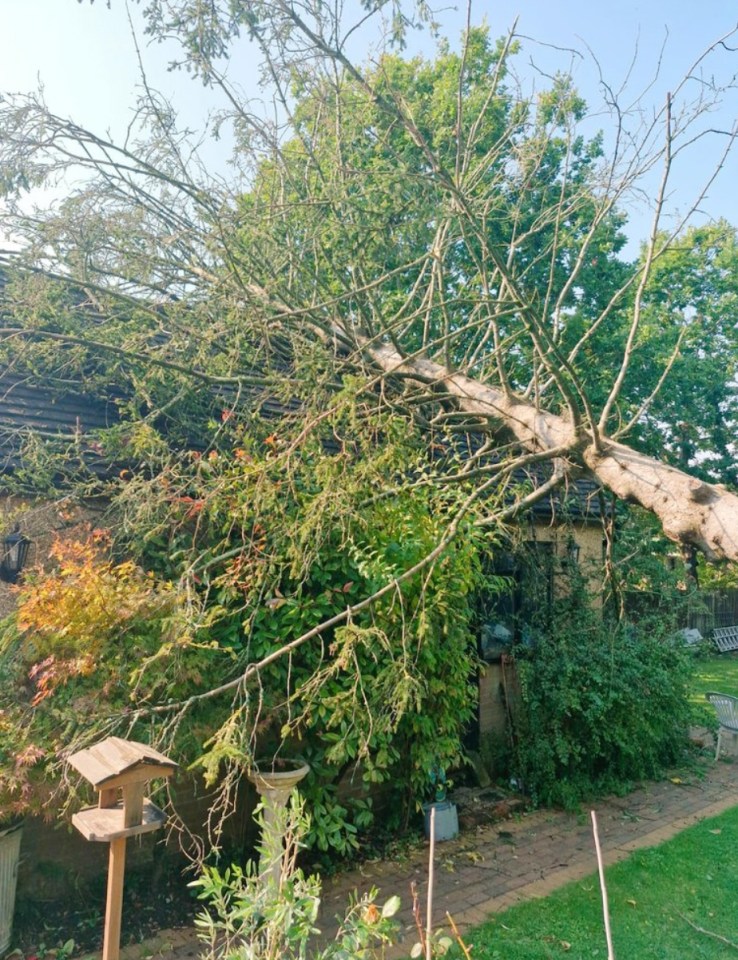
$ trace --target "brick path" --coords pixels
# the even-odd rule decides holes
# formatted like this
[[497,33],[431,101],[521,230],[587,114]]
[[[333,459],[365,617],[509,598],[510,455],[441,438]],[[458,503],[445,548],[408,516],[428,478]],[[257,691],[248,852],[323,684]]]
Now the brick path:
[[[487,826],[437,846],[435,899],[437,918],[449,911],[462,930],[522,900],[544,896],[561,886],[597,870],[589,817],[563,812],[539,811]],[[621,798],[610,798],[595,805],[603,855],[608,864],[624,859],[635,849],[659,844],[697,821],[738,805],[738,761],[706,765],[704,779],[685,776],[682,783],[667,781],[648,784]],[[400,862],[375,861],[325,882],[322,912],[324,930],[329,933],[350,892],[378,886],[381,900],[397,892],[404,903],[399,917],[405,941],[388,953],[389,958],[406,956],[416,936],[410,909],[410,883],[415,880],[424,906],[426,889],[427,845]],[[185,960],[199,955],[199,945],[193,928],[163,932],[154,940],[121,950],[122,960]]]

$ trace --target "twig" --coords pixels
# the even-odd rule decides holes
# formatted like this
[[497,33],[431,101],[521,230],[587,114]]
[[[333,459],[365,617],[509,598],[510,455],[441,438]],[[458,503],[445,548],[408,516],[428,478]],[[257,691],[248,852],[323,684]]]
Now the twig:
[[425,933],[420,908],[418,892],[416,883],[412,880],[411,885],[411,894],[413,902],[412,911],[418,934],[422,954],[425,954]]
[[451,914],[447,910],[446,916],[450,926],[459,946],[463,952],[466,960],[471,960],[471,955],[470,950],[464,942],[456,924]]
[[597,858],[602,900],[604,922],[608,953],[608,960],[615,960],[615,956],[612,943],[607,892],[605,880],[604,867],[600,845],[598,831],[596,815],[593,809],[591,813],[592,826]]
[[707,936],[717,940],[738,951],[738,944],[730,940],[723,936],[701,927],[696,924],[683,914],[679,913],[680,918],[684,920],[688,924],[696,931]]

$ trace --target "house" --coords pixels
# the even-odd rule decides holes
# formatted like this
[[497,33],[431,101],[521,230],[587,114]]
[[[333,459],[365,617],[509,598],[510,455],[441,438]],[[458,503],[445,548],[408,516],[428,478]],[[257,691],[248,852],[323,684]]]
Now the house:
[[[66,530],[71,533],[99,517],[100,505],[90,501],[83,507],[78,504],[39,495],[39,491],[54,485],[56,477],[45,469],[43,450],[45,444],[64,452],[72,471],[76,465],[102,474],[111,468],[101,456],[95,439],[99,431],[116,423],[118,419],[116,404],[93,399],[75,386],[64,392],[37,383],[11,370],[0,371],[0,535],[5,536],[16,526],[34,544],[29,560],[47,555],[54,534]],[[7,614],[15,603],[11,584],[0,581],[0,616]]]
[[[510,652],[513,644],[533,642],[534,624],[556,596],[568,590],[574,572],[581,576],[592,594],[596,595],[601,581],[603,558],[603,523],[609,519],[609,510],[600,495],[600,490],[593,481],[582,478],[538,501],[517,523],[513,542],[490,557],[488,571],[500,586],[498,590],[479,598],[478,629],[478,653],[483,665],[479,678],[478,728],[468,742],[472,748],[503,737],[509,726],[511,701],[515,695],[516,679]],[[547,479],[547,469],[540,467],[520,478],[536,486]]]

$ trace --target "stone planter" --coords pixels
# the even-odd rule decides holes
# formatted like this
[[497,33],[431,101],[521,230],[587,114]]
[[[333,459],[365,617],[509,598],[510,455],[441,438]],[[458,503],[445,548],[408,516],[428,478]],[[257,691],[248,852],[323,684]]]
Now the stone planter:
[[276,836],[279,826],[279,811],[286,806],[292,791],[296,786],[310,771],[310,766],[299,760],[276,759],[257,761],[248,776],[256,788],[263,802],[263,835],[274,840],[275,848],[271,856],[264,862],[264,855],[260,862],[259,874],[263,877],[271,876],[278,885],[281,874],[281,861],[278,851],[284,838]]
[[8,826],[0,827],[0,955],[4,954],[9,948],[12,934],[12,927],[15,903],[16,886],[22,830],[22,823],[16,823]]

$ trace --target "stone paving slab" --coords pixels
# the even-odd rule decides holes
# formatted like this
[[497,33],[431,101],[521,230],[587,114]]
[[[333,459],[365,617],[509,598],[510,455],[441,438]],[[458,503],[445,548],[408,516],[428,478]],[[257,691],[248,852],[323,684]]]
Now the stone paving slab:
[[[596,871],[596,863],[589,816],[558,811],[538,811],[478,829],[437,846],[434,899],[439,919],[449,910],[461,932],[521,901],[547,895],[556,889]],[[595,805],[604,860],[609,864],[626,858],[632,851],[664,842],[686,827],[738,805],[738,762],[706,765],[704,778],[684,776],[683,782],[664,781],[646,784],[624,797],[611,797]],[[320,923],[327,937],[335,928],[335,916],[342,912],[350,893],[379,887],[381,901],[398,893],[404,904],[399,916],[403,941],[386,953],[389,960],[406,956],[415,938],[410,886],[414,881],[424,907],[427,889],[427,844],[399,862],[379,861],[369,863],[325,881]],[[152,941],[121,949],[121,960],[185,960],[198,956],[200,949],[194,928],[162,932]]]

